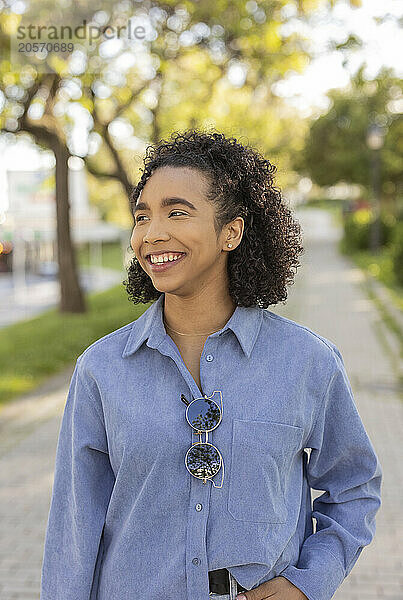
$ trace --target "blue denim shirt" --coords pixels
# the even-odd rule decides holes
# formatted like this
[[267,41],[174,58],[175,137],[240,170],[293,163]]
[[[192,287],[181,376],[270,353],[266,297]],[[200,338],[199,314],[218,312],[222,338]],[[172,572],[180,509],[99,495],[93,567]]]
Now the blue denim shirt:
[[[41,600],[205,600],[209,595],[208,571],[227,567],[240,584],[248,590],[282,574],[312,600],[329,600],[375,535],[375,516],[381,503],[382,468],[357,410],[340,352],[332,342],[296,322],[259,307],[237,307],[223,328],[207,337],[200,361],[201,391],[186,367],[177,348],[163,326],[163,293],[138,319],[92,343],[77,359],[59,432],[52,497],[47,526],[42,569]],[[200,440],[186,420],[182,393],[188,400],[221,391],[223,415],[220,425],[207,436],[220,451],[224,464],[224,480],[221,488],[191,476],[183,460],[191,444]],[[312,503],[310,487],[324,492]],[[223,469],[213,479],[219,486]]]

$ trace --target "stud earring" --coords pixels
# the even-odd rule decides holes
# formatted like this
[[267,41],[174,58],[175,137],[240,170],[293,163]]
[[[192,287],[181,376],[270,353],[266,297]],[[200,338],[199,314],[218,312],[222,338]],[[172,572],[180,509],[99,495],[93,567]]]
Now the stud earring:
[[229,248],[232,248],[232,244],[230,242],[228,245]]

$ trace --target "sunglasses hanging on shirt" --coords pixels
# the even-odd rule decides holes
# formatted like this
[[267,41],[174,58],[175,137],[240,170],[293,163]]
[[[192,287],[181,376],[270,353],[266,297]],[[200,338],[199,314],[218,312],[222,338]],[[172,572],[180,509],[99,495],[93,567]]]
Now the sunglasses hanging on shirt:
[[[222,402],[222,391],[214,391],[210,397],[197,398],[189,402],[182,393],[181,399],[187,406],[185,416],[188,423],[200,437],[200,441],[195,443],[190,447],[185,456],[185,465],[190,474],[199,479],[202,479],[204,484],[211,479],[213,487],[222,488],[224,476],[224,465],[222,456],[218,449],[212,444],[208,442],[208,432],[212,431],[217,428],[221,421],[223,413]],[[221,485],[216,485],[212,478],[220,471],[222,465],[222,472]],[[219,394],[221,407],[212,399],[215,394]],[[206,433],[206,438],[205,442],[202,441],[202,433]]]

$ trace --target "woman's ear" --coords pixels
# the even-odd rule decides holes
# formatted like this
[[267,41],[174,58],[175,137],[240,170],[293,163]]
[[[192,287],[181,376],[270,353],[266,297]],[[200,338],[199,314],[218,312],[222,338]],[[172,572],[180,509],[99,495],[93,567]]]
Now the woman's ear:
[[244,228],[244,221],[243,217],[238,217],[230,223],[227,228],[226,245],[228,248],[228,243],[232,245],[229,247],[235,249],[241,242],[243,236]]

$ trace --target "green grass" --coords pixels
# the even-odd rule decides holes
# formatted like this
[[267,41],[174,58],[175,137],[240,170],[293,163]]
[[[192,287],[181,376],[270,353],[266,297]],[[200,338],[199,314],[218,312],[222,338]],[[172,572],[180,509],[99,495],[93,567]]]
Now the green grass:
[[[364,250],[348,251],[342,240],[339,246],[341,252],[347,255],[360,268],[383,284],[389,290],[391,300],[397,309],[403,311],[403,287],[397,283],[393,268],[393,264],[390,246],[381,247],[378,253],[373,253],[369,250]],[[403,350],[403,331],[401,326],[384,304],[367,286],[365,286],[369,296],[377,307],[384,323],[394,334],[399,341],[401,347]]]
[[396,278],[393,269],[391,251],[391,247],[383,247],[378,254],[374,254],[367,250],[354,252],[349,255],[356,264],[363,270],[367,272],[386,286],[390,290],[393,301],[397,308],[403,311],[403,287],[396,282]]
[[124,285],[120,284],[110,289],[99,293],[86,294],[88,312],[81,314],[61,314],[55,308],[32,319],[12,325],[0,330],[0,362],[1,366],[0,389],[0,405],[23,393],[33,390],[48,377],[73,363],[76,359],[92,342],[139,317],[150,304],[135,305],[129,301]]

